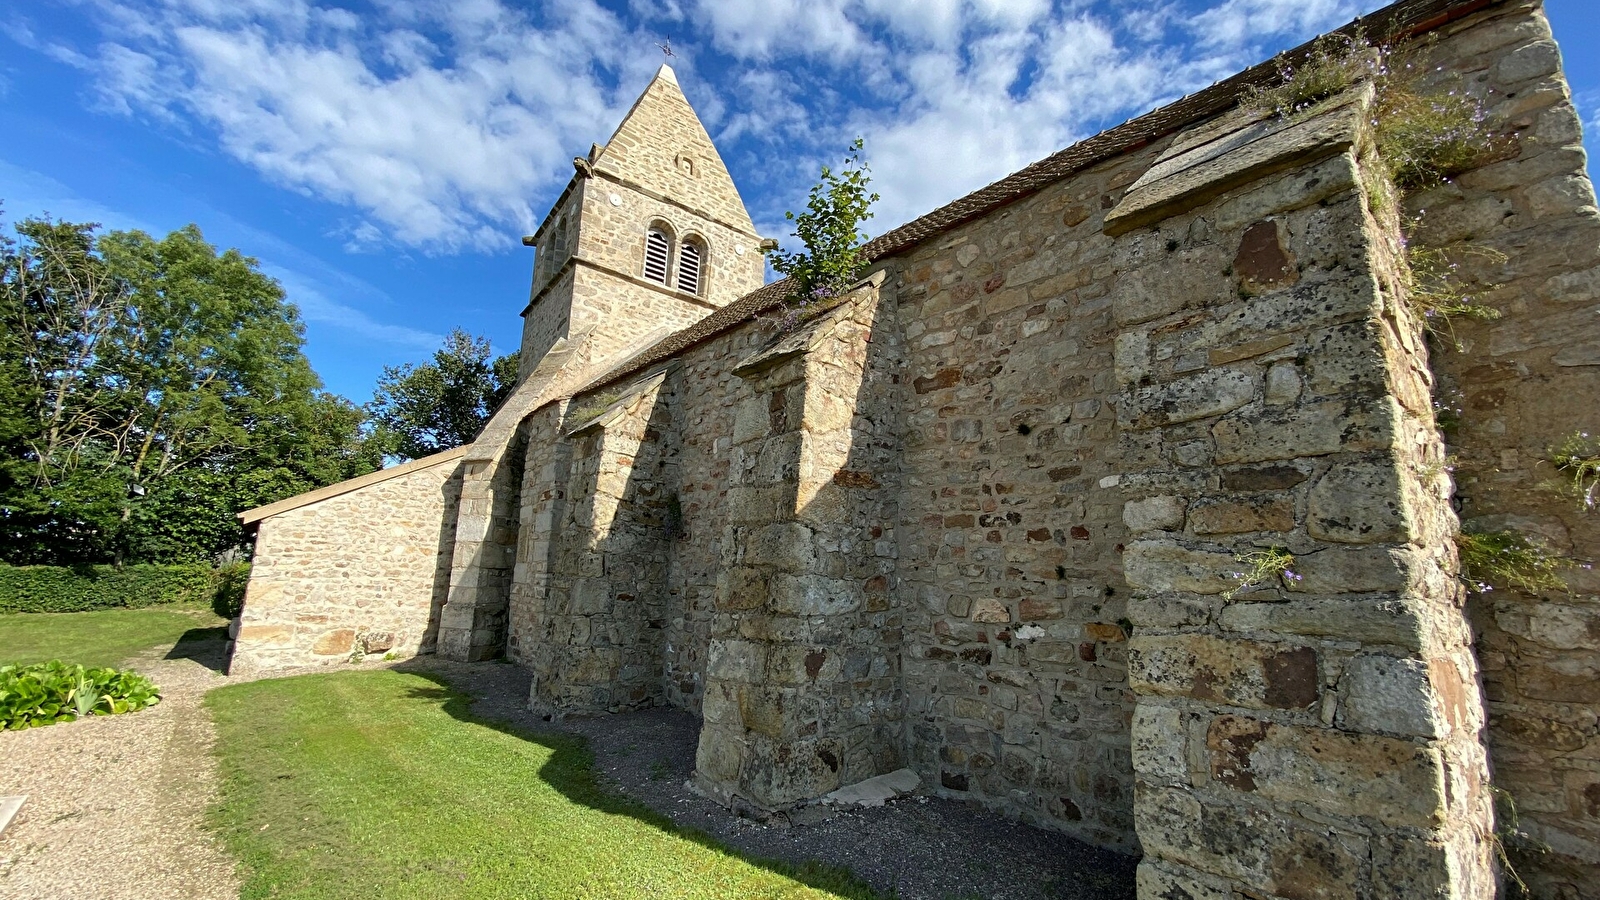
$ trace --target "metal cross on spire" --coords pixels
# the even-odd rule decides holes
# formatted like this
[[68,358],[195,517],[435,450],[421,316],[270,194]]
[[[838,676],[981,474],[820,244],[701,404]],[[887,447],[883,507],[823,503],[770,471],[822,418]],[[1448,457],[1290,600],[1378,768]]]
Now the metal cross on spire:
[[672,58],[676,56],[671,47],[670,37],[662,43],[657,43],[656,46],[664,53],[664,60]]

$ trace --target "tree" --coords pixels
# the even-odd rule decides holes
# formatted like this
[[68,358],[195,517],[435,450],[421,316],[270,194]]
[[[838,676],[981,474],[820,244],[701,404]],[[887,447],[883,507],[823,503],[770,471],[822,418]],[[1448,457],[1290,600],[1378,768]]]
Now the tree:
[[769,258],[774,270],[794,280],[794,296],[804,303],[835,296],[857,277],[863,265],[861,246],[867,237],[860,229],[861,223],[872,216],[870,205],[879,199],[879,195],[865,190],[870,182],[870,168],[859,160],[864,144],[859,137],[851,145],[842,167],[836,172],[826,165],[821,167],[820,181],[810,190],[806,213],[786,212],[786,219],[794,223],[796,235],[806,248],[803,252],[769,250]]
[[507,354],[491,360],[490,342],[457,329],[451,332],[429,363],[385,368],[367,412],[374,424],[374,437],[388,454],[404,459],[417,459],[473,441],[516,384],[517,354]]
[[192,224],[157,240],[139,231],[98,234],[96,225],[29,219],[16,225],[17,238],[0,241],[0,408],[0,446],[8,452],[0,476],[0,539],[10,562],[89,562],[107,559],[197,559],[241,543],[234,515],[241,510],[375,468],[374,452],[360,440],[361,410],[325,392],[302,351],[303,326],[280,286],[235,249],[218,253]]

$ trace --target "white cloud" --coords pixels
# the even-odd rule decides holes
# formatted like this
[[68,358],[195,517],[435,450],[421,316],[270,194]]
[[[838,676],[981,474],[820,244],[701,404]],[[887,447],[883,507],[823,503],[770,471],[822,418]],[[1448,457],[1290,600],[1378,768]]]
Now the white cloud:
[[781,221],[781,210],[798,205],[819,164],[862,134],[883,200],[873,224],[878,233],[1101,129],[1223,76],[1383,2],[1379,0],[1219,0],[1200,12],[1175,0],[928,0],[914,4],[896,0],[629,0],[627,20],[592,0],[553,0],[524,11],[505,0],[378,0],[361,16],[299,0],[85,0],[95,4],[106,42],[76,61],[96,71],[101,105],[206,139],[279,185],[342,207],[336,236],[352,252],[399,246],[439,253],[513,246],[570,177],[568,160],[615,125],[658,60],[651,45],[669,36],[681,55],[673,64],[739,175],[758,221]]
[[[362,211],[369,220],[354,229],[368,244],[373,235],[430,253],[511,246],[565,180],[577,135],[594,135],[619,118],[632,98],[619,96],[596,76],[595,68],[641,69],[618,54],[627,32],[615,17],[587,0],[557,0],[532,17],[492,1],[389,3],[390,23],[408,26],[366,30],[347,12],[319,10],[302,2],[195,0],[153,0],[144,18],[160,27],[124,41],[114,35],[96,51],[93,62],[103,106],[119,111],[196,120],[233,156],[282,186]],[[108,21],[123,21],[127,7],[104,7]],[[648,77],[640,73],[626,81],[636,86]]]
[[[1363,4],[1352,0],[1228,0],[1223,3],[1190,18],[1186,27],[1196,35],[1202,47],[1246,47],[1267,38],[1290,34],[1310,35],[1344,23],[1361,11]],[[1380,5],[1369,2],[1365,4],[1370,9]]]

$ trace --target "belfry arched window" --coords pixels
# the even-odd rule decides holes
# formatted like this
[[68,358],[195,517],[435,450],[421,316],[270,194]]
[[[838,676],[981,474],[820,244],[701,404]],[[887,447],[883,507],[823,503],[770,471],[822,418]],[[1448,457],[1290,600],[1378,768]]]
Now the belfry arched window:
[[668,275],[670,264],[671,243],[665,232],[652,227],[647,233],[643,273],[644,277],[664,285],[668,283]]
[[677,288],[685,292],[698,295],[702,284],[704,253],[703,246],[691,239],[680,244],[677,278]]

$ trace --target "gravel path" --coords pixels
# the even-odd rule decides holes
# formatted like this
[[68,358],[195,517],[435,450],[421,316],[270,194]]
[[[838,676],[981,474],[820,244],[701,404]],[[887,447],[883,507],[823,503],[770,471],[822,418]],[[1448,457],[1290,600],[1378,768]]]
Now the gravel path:
[[525,708],[530,674],[518,666],[489,664],[465,665],[421,657],[399,668],[442,675],[455,688],[475,697],[472,714],[534,730],[562,730],[586,737],[598,770],[616,788],[683,826],[702,831],[745,853],[798,863],[813,859],[846,867],[881,891],[896,891],[899,900],[1133,900],[1136,858],[1092,847],[1066,836],[1021,825],[957,801],[916,794],[894,800],[882,807],[839,812],[823,821],[801,825],[770,825],[739,818],[688,789],[700,727],[696,717],[678,710],[660,710],[547,723]]
[[[137,714],[103,717],[20,732],[0,732],[0,795],[28,793],[29,801],[0,839],[0,900],[236,900],[240,886],[233,861],[204,827],[205,810],[215,798],[214,728],[200,704],[206,690],[239,680],[218,675],[224,644],[212,640],[185,642],[163,657],[156,653],[129,664],[158,681],[163,702]],[[880,808],[844,811],[810,824],[764,824],[742,819],[687,789],[700,727],[693,715],[667,709],[549,724],[525,709],[529,674],[516,665],[456,664],[429,657],[395,664],[400,669],[437,674],[475,698],[472,714],[536,730],[564,730],[587,738],[600,773],[612,786],[684,826],[698,829],[747,854],[796,862],[816,860],[848,868],[880,890],[895,891],[899,900],[1115,900],[1133,897],[1134,858],[1090,847],[1065,836],[1022,826],[955,801],[913,794]]]
[[210,750],[215,738],[209,718],[198,706],[205,691],[228,681],[216,672],[224,646],[221,640],[183,642],[165,659],[159,653],[128,662],[129,666],[152,677],[162,690],[162,701],[148,710],[0,734],[0,795],[28,794],[28,801],[0,839],[0,898],[24,900],[230,900],[239,896],[233,861],[204,828],[203,814],[215,795],[217,778]]

